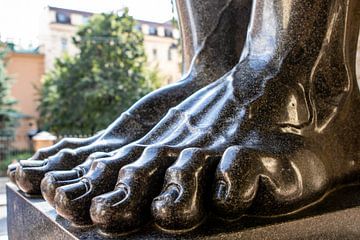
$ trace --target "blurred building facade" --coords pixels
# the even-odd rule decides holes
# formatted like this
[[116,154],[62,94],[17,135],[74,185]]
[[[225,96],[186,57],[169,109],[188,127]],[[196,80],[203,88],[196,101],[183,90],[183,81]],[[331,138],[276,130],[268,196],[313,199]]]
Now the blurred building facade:
[[[72,44],[72,38],[76,33],[79,26],[86,23],[94,13],[54,7],[49,6],[46,10],[42,23],[40,37],[40,41],[45,58],[45,71],[51,70],[54,64],[56,58],[60,57],[65,53],[72,55],[76,54],[79,50]],[[144,46],[148,61],[148,65],[152,68],[157,68],[164,79],[164,85],[178,80],[181,76],[180,67],[181,57],[177,46],[180,36],[179,31],[170,22],[160,23],[151,22],[138,20],[138,24],[137,28],[144,33]]]
[[[37,129],[37,122],[39,115],[37,110],[38,104],[38,89],[41,87],[43,75],[53,68],[56,58],[60,57],[65,53],[73,55],[79,51],[72,42],[72,37],[74,37],[80,25],[85,24],[94,13],[53,7],[46,8],[41,20],[41,30],[39,38],[40,47],[35,49],[31,48],[24,48],[19,45],[9,42],[9,46],[11,50],[6,59],[7,63],[6,68],[7,72],[13,81],[11,89],[11,96],[17,100],[16,108],[23,116],[16,131],[16,140],[13,145],[17,149],[29,149],[28,133]],[[143,32],[144,36],[144,47],[147,57],[149,67],[158,69],[161,76],[164,80],[163,85],[179,80],[181,76],[180,67],[181,57],[178,48],[178,44],[180,36],[179,32],[170,22],[160,23],[144,21],[138,20],[137,28]]]
[[26,137],[29,131],[37,129],[37,121],[39,114],[37,110],[38,104],[37,100],[38,96],[37,89],[41,87],[41,80],[45,71],[44,64],[45,59],[43,54],[39,53],[37,49],[33,50],[20,52],[12,51],[7,55],[6,62],[6,67],[7,73],[13,81],[11,88],[11,96],[17,100],[17,104],[14,106],[23,116],[19,122],[19,126],[16,130],[16,138],[13,145],[17,149],[29,149],[29,139]]

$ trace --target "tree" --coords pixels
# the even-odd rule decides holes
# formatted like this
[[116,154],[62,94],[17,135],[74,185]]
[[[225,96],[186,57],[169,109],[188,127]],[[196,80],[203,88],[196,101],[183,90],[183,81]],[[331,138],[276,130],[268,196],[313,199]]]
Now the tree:
[[6,73],[5,66],[5,58],[8,51],[7,45],[1,42],[0,43],[0,138],[0,160],[4,160],[6,156],[10,151],[9,145],[13,141],[15,133],[15,128],[17,125],[20,114],[13,108],[16,103],[14,99],[9,96],[11,80]]
[[146,68],[146,58],[143,45],[143,34],[136,27],[136,21],[125,11],[121,14],[114,13],[94,15],[87,24],[81,27],[73,39],[73,43],[81,51],[75,56],[64,56],[56,61],[53,71],[46,75],[40,93],[40,105],[41,125],[46,129],[59,134],[91,134],[106,127],[110,123],[122,112],[131,106],[135,101],[159,86],[158,73]]
[[5,68],[5,58],[8,51],[6,44],[0,42],[0,137],[13,137],[15,133],[15,128],[17,125],[17,120],[20,115],[17,111],[13,108],[17,101],[9,96],[10,86],[10,82],[11,80],[6,73]]

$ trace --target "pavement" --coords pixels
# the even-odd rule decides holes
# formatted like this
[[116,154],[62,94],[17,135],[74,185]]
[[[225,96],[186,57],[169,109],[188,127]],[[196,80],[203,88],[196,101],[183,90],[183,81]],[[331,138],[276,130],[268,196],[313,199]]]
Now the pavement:
[[6,240],[8,239],[7,232],[7,220],[6,197],[6,189],[5,187],[7,182],[9,181],[7,177],[0,177],[0,240]]

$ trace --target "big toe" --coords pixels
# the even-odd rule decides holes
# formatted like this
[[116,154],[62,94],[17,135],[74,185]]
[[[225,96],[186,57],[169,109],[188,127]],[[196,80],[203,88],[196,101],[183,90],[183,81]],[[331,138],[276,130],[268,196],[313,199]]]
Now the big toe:
[[41,192],[40,187],[41,181],[47,171],[46,165],[46,161],[40,161],[27,160],[23,161],[20,161],[20,162],[16,169],[15,176],[17,186],[24,192],[28,194],[40,194]]
[[90,194],[91,188],[91,184],[87,180],[83,179],[81,181],[72,184],[59,187],[56,189],[56,193],[54,198],[54,202],[55,208],[59,215],[60,215],[76,224],[81,225],[86,225],[91,223],[91,221],[88,209],[90,208],[91,198]]
[[167,170],[165,176],[165,187],[160,195],[153,200],[152,205],[152,214],[157,224],[161,227],[170,230],[189,230],[199,225],[205,217],[205,199],[206,191],[209,187],[209,177],[217,161],[214,159],[210,159],[203,153],[201,149],[191,148],[183,151],[174,165]]
[[227,149],[224,154],[219,165],[217,166],[215,188],[213,194],[214,211],[219,215],[225,218],[236,219],[242,215],[252,203],[256,195],[258,188],[258,177],[261,172],[261,167],[258,163],[258,155],[256,151],[252,150],[246,150],[241,147],[235,146]]
[[[126,211],[126,203],[125,202],[128,196],[128,191],[126,187],[122,187],[114,191],[96,197],[92,200],[92,204],[90,209],[91,219],[99,228],[105,232],[124,232],[133,230],[135,225],[136,226],[140,224],[141,215],[140,217],[135,214],[137,212],[130,211]],[[123,214],[125,210],[127,214]]]

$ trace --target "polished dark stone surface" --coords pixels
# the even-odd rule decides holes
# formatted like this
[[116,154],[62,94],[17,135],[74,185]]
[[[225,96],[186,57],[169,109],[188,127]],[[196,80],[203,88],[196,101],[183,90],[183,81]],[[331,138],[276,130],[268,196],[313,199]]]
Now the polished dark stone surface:
[[[9,176],[24,193],[32,194],[41,193],[48,202],[53,205],[59,215],[78,225],[92,224],[108,234],[125,232],[140,228],[146,229],[148,221],[152,219],[165,230],[183,230],[199,227],[198,231],[218,234],[231,228],[254,227],[259,221],[242,219],[241,224],[231,223],[219,228],[216,221],[200,225],[208,217],[214,215],[230,220],[249,215],[272,217],[291,213],[318,202],[323,196],[342,185],[358,182],[360,174],[360,99],[355,72],[355,59],[360,20],[360,0],[210,0],[177,1],[184,43],[185,65],[190,65],[188,74],[178,82],[153,92],[141,99],[98,136],[86,140],[73,139],[39,152],[31,159],[9,167]],[[198,233],[194,232],[189,237],[196,237]]]
[[27,198],[12,184],[7,184],[7,190],[8,212],[8,231],[10,240],[48,240],[56,239],[60,240],[75,239],[250,239],[268,239],[275,240],[290,239],[294,240],[301,239],[320,239],[324,240],[347,239],[360,239],[360,207],[360,186],[349,186],[332,193],[319,205],[303,212],[292,216],[272,219],[264,219],[245,217],[230,225],[220,220],[212,218],[208,219],[201,227],[191,232],[187,233],[168,234],[158,230],[152,223],[148,223],[144,228],[137,232],[126,235],[112,237],[101,235],[97,229],[92,227],[84,228],[73,227],[69,221],[57,215],[54,209],[41,198]]

